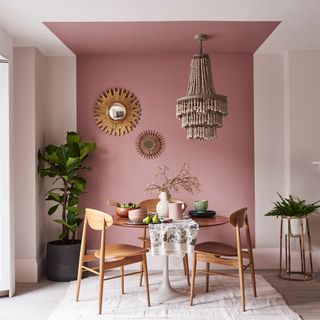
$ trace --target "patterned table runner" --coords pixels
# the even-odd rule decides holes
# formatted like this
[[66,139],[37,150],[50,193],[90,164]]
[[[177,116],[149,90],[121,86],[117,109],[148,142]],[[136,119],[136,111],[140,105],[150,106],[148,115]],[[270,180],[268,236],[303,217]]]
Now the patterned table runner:
[[191,219],[186,219],[188,220],[175,221],[171,223],[149,224],[149,231],[151,243],[151,253],[154,255],[164,255],[169,254],[182,255],[193,252],[199,230],[199,225],[195,221]]

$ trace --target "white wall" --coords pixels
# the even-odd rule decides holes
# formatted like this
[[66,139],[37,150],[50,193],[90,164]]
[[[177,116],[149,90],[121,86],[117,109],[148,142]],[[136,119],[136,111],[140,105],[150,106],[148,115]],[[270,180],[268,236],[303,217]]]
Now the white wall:
[[[291,194],[310,202],[320,199],[320,169],[312,165],[312,161],[320,160],[320,128],[319,124],[320,114],[320,50],[303,50],[299,51],[290,51],[282,55],[254,55],[255,134],[255,191],[256,213],[256,255],[261,257],[264,253],[263,261],[266,267],[278,268],[279,250],[279,220],[272,217],[265,217],[262,215],[273,207],[272,203],[277,197],[276,192],[286,195]],[[320,271],[320,215],[310,217],[312,242],[314,251],[314,262],[316,269]]]
[[[312,161],[320,161],[320,59],[320,50],[305,50],[303,51],[291,51],[288,55],[289,77],[290,111],[290,154],[291,162],[290,166],[291,184],[291,193],[305,199],[309,202],[320,200],[320,169],[316,166],[312,165]],[[316,250],[320,250],[320,215],[311,217],[311,231],[314,248]]]
[[[52,144],[59,145],[65,143],[66,131],[76,131],[77,112],[76,107],[76,57],[47,57],[47,88],[46,111],[46,144]],[[47,241],[57,240],[61,230],[60,225],[52,221],[59,216],[59,210],[52,217],[47,216]],[[46,182],[46,188],[48,189],[52,180]],[[46,204],[47,209],[52,205]]]
[[256,241],[256,247],[263,248],[273,248],[279,246],[279,231],[277,219],[263,216],[265,213],[272,208],[272,203],[277,197],[276,192],[283,194],[285,189],[285,180],[284,125],[284,80],[283,55],[255,55],[254,57],[254,124],[255,146],[255,181]]
[[17,281],[38,281],[42,274],[43,263],[45,247],[43,215],[44,213],[42,208],[44,200],[41,182],[36,172],[37,164],[37,152],[39,148],[43,148],[45,140],[44,105],[45,99],[45,68],[45,59],[39,51],[35,48],[27,48],[14,48],[14,117],[15,187],[15,217],[17,222],[15,228],[16,250],[16,275]]
[[16,157],[15,168],[16,220],[20,222],[15,227],[16,243],[16,267],[17,281],[38,281],[44,270],[44,261],[47,241],[57,240],[60,230],[59,225],[53,222],[54,217],[47,217],[47,206],[44,200],[45,192],[50,186],[37,173],[37,153],[39,149],[43,150],[46,144],[60,144],[64,143],[66,132],[76,130],[76,57],[45,57],[35,48],[14,48],[14,58],[15,66],[14,70],[15,114],[15,141],[14,145]]
[[[39,149],[43,149],[45,146],[46,127],[45,118],[47,99],[47,67],[46,58],[42,55],[38,49],[35,49],[35,130],[35,148],[34,153],[36,161],[36,165],[38,164],[37,159],[37,153]],[[44,182],[38,174],[37,171],[34,171],[36,188],[35,193],[36,217],[36,247],[38,270],[38,280],[42,276],[44,269],[44,263],[46,247],[46,230],[45,207],[44,203],[45,197]]]
[[4,241],[0,245],[0,251],[2,270],[3,279],[0,280],[0,290],[8,290],[10,296],[14,294],[15,289],[14,256],[14,201],[13,190],[14,186],[13,181],[14,173],[14,169],[12,165],[13,161],[13,148],[11,147],[13,144],[13,101],[13,45],[13,41],[9,34],[0,28],[0,54],[9,60],[9,104],[1,105],[1,119],[0,134],[1,154],[0,165],[2,169],[0,169],[2,171],[0,181],[2,191],[1,192],[1,211],[0,216],[1,220],[0,241]]

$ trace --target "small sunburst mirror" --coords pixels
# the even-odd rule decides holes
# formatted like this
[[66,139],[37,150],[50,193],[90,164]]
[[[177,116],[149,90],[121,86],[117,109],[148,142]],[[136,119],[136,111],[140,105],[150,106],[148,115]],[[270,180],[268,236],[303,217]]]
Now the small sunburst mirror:
[[96,123],[101,130],[110,135],[123,135],[129,133],[136,126],[140,119],[141,114],[141,110],[139,102],[135,95],[128,91],[129,90],[114,88],[116,89],[109,89],[102,93],[96,101],[94,116]]
[[136,140],[136,148],[138,153],[143,157],[147,159],[152,159],[157,157],[160,156],[164,149],[165,145],[165,141],[162,135],[159,133],[153,130],[145,130],[139,134]]

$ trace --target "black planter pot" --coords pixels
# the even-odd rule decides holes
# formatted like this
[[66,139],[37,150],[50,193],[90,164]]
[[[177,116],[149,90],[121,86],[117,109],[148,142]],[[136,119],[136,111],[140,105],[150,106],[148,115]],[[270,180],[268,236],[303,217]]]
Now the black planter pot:
[[60,282],[65,282],[77,279],[78,264],[79,258],[81,241],[76,239],[74,243],[64,244],[62,241],[59,240],[55,241],[47,242],[46,274],[47,279]]

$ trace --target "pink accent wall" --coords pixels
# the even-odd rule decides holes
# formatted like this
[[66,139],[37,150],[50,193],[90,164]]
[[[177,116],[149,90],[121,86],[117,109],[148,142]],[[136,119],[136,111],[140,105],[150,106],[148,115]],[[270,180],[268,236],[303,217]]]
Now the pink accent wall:
[[[87,193],[81,198],[81,206],[95,208],[113,214],[113,208],[106,205],[106,199],[113,199],[124,202],[138,202],[158,195],[142,192],[147,184],[154,180],[157,165],[165,164],[169,166],[172,176],[180,169],[184,162],[190,163],[193,174],[199,177],[201,184],[201,193],[193,195],[182,192],[173,196],[187,201],[190,210],[195,199],[209,199],[209,209],[216,210],[217,214],[227,216],[234,211],[244,206],[248,207],[248,212],[252,235],[254,241],[254,191],[253,124],[253,55],[247,54],[211,55],[215,87],[218,93],[227,95],[229,103],[229,114],[224,120],[224,127],[218,130],[218,138],[214,141],[187,141],[185,132],[175,114],[175,104],[176,98],[185,94],[186,90],[191,56],[179,54],[139,55],[85,55],[77,57],[77,128],[83,139],[96,141],[98,149],[88,160],[88,164],[94,169],[86,174],[88,181]],[[96,126],[93,116],[95,101],[103,90],[115,87],[126,88],[135,94],[141,103],[142,117],[136,128],[127,135],[116,137],[105,134]],[[165,137],[166,147],[162,156],[153,160],[144,159],[135,151],[135,140],[138,134],[145,129],[155,129]],[[213,240],[234,243],[234,230],[229,226],[220,226],[213,228],[201,229],[198,241]],[[138,230],[114,226],[108,231],[107,241],[138,244],[137,236],[142,232]],[[98,246],[98,239],[91,234],[89,238],[91,247]]]

